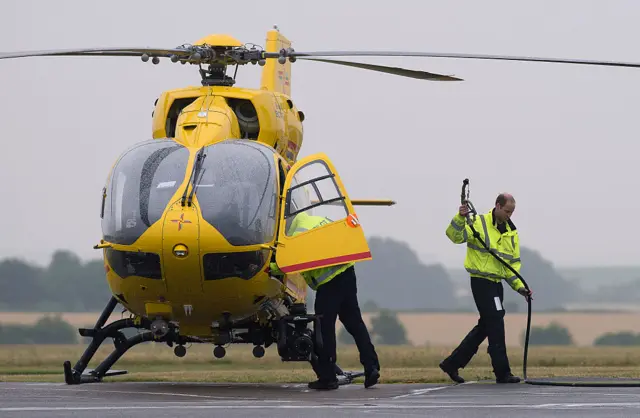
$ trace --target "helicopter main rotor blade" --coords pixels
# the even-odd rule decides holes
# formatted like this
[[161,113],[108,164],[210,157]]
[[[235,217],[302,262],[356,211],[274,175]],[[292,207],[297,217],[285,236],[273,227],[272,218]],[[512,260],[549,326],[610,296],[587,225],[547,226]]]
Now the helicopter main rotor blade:
[[152,56],[164,56],[168,57],[175,55],[188,58],[192,51],[185,49],[171,49],[149,48],[89,48],[85,49],[67,49],[55,50],[27,51],[7,53],[0,53],[0,59],[5,59],[44,56],[141,56],[145,54]]
[[623,67],[640,68],[640,63],[612,61],[568,59],[516,56],[493,55],[454,53],[409,52],[391,51],[339,51],[301,52],[293,51],[285,55],[300,59],[312,59],[307,57],[321,57],[325,56],[330,57],[355,56],[388,56],[411,57],[423,57],[444,58],[467,59],[494,60],[502,60],[534,62],[559,63]]
[[317,58],[304,58],[307,60],[317,61],[327,63],[348,66],[386,73],[419,79],[437,81],[462,81],[462,79],[450,76],[427,72],[407,69],[399,67],[393,67],[369,64],[352,62],[348,61],[332,60]]
[[572,64],[640,68],[640,63],[613,61],[553,58],[478,54],[422,52],[380,51],[330,51],[298,52],[290,48],[275,52],[268,52],[252,48],[241,47],[223,52],[219,57],[213,46],[184,44],[175,48],[103,48],[69,49],[0,53],[0,59],[6,59],[45,56],[140,56],[145,63],[149,58],[153,56],[153,63],[157,64],[160,58],[170,58],[172,62],[207,64],[220,63],[225,64],[232,63],[236,64],[257,63],[264,66],[264,60],[277,58],[279,63],[284,63],[288,57],[291,62],[297,59],[313,60],[365,69],[419,79],[445,81],[457,81],[462,80],[455,77],[401,68],[344,61],[315,58],[323,57],[363,56],[380,57],[384,56],[393,57],[418,57],[517,61]]

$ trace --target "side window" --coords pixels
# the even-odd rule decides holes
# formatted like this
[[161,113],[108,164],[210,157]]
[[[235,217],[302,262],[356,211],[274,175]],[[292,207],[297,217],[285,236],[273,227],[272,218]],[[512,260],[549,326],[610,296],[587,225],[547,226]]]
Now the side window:
[[324,217],[326,223],[342,220],[348,216],[348,210],[345,202],[345,198],[341,193],[333,174],[323,161],[314,161],[298,169],[292,179],[291,186],[288,191],[285,206],[286,235],[290,236],[304,229],[298,227],[301,221],[310,216],[320,222]]

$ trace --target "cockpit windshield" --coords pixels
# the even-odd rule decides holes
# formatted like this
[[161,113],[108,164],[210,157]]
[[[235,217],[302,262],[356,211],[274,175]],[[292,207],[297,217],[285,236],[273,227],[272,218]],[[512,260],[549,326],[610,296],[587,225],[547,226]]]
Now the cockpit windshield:
[[151,140],[139,143],[124,152],[115,165],[106,186],[102,227],[104,239],[111,243],[127,245],[134,243],[152,224],[159,220],[171,198],[184,180],[186,167],[189,159],[189,152],[187,148],[171,140]]
[[238,246],[259,244],[271,241],[275,234],[276,218],[275,210],[278,196],[276,170],[273,151],[262,145],[251,141],[239,140],[230,140],[206,147],[204,151],[206,155],[202,168],[201,176],[196,186],[196,194],[204,220],[217,229],[231,245]]

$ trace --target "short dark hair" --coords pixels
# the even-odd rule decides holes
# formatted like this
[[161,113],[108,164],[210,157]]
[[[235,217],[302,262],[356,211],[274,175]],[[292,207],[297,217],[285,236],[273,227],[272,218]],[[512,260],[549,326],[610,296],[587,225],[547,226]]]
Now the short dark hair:
[[506,193],[502,193],[497,196],[495,203],[501,205],[499,206],[503,206],[510,200],[515,202],[515,200],[512,195]]

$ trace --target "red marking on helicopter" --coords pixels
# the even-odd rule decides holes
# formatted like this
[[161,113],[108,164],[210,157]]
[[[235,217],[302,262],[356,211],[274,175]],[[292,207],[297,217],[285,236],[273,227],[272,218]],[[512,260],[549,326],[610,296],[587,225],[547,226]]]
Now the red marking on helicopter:
[[297,149],[297,144],[294,142],[290,140],[289,140],[287,144],[288,148],[294,151]]
[[351,227],[356,227],[361,224],[360,223],[358,218],[356,214],[354,213],[355,214],[350,214],[347,218],[346,223]]
[[283,71],[284,70],[279,70],[278,72],[278,76],[280,80],[284,82],[284,84],[288,86],[290,83],[288,74]]
[[184,213],[182,213],[179,219],[170,220],[172,221],[170,222],[178,223],[178,231],[180,231],[182,227],[182,225],[187,223],[191,223],[191,221],[189,220],[184,220]]
[[333,264],[344,263],[368,258],[372,257],[370,252],[362,252],[364,253],[359,253],[336,257],[312,261],[298,264],[282,267],[280,267],[280,270],[285,273],[288,273],[293,271],[307,269],[323,267]]

